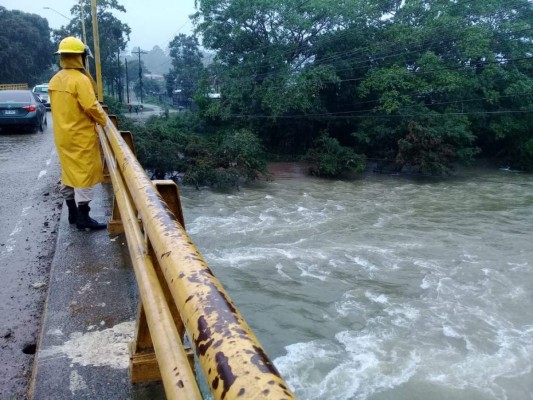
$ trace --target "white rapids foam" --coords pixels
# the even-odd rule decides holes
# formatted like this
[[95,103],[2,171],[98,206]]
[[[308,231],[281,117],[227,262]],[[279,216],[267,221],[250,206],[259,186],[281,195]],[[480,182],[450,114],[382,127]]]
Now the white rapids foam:
[[243,314],[251,317],[249,322],[298,398],[305,400],[406,400],[419,399],[444,400],[533,400],[533,321],[531,288],[533,284],[531,233],[533,229],[533,197],[527,192],[531,177],[514,175],[506,179],[518,180],[520,184],[499,185],[476,180],[416,181],[372,176],[353,181],[330,181],[311,178],[288,179],[245,189],[231,194],[191,191],[185,198],[193,215],[187,223],[187,229],[207,261]]

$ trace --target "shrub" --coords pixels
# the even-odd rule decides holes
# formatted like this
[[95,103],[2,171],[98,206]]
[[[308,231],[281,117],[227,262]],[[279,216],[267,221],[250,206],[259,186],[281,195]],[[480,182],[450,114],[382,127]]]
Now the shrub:
[[434,175],[448,175],[452,173],[454,169],[454,163],[459,162],[468,163],[479,150],[473,147],[467,147],[473,140],[472,135],[459,123],[455,124],[453,129],[447,125],[445,120],[440,125],[433,121],[427,121],[424,125],[414,122],[409,123],[407,135],[398,141],[398,152],[396,158],[396,162],[400,170],[406,165],[418,168],[420,173],[428,173]]
[[365,169],[366,161],[365,157],[356,153],[353,149],[341,145],[337,139],[330,137],[326,132],[316,140],[313,147],[306,153],[305,160],[311,163],[310,172],[314,175],[328,177],[333,177],[338,176],[344,173],[350,173],[361,172]]
[[167,177],[178,179],[185,183],[194,185],[233,186],[237,185],[242,181],[253,180],[266,173],[266,163],[264,159],[263,150],[259,140],[255,134],[247,130],[228,130],[215,133],[207,131],[197,116],[188,112],[180,112],[168,116],[152,117],[140,131],[135,134],[136,144],[140,161],[144,168],[151,171],[152,175],[160,179]]

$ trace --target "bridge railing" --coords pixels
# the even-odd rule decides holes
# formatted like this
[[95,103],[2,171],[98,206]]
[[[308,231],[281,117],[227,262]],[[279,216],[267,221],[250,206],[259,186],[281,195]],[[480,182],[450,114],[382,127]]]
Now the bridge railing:
[[28,84],[26,83],[22,83],[20,84],[0,84],[0,90],[27,90],[28,88]]
[[[135,340],[132,346],[130,369],[132,382],[162,380],[168,399],[202,399],[195,374],[193,352],[196,356],[214,399],[293,399],[294,395],[276,369],[259,342],[185,231],[178,189],[173,181],[152,181],[136,159],[130,133],[117,130],[117,119],[110,115],[106,128],[97,127],[108,173],[112,183],[115,196],[113,215],[109,225],[111,234],[124,230],[138,285],[141,302],[137,320]],[[190,342],[190,349],[183,343]]]

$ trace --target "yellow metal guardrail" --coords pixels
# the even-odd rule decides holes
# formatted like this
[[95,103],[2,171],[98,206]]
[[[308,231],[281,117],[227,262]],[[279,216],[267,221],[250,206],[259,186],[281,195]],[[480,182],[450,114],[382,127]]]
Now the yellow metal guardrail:
[[21,84],[0,84],[0,90],[26,90],[28,89],[28,85],[25,83]]
[[110,230],[116,232],[124,230],[138,285],[142,304],[139,311],[130,367],[132,381],[137,382],[161,379],[168,399],[202,399],[195,376],[192,352],[182,344],[187,336],[215,400],[216,399],[295,399],[294,395],[275,367],[222,286],[216,278],[185,231],[177,185],[171,181],[152,181],[138,162],[132,149],[133,144],[129,132],[119,132],[115,125],[117,119],[110,116],[106,128],[97,127],[115,197],[113,217],[110,223]]

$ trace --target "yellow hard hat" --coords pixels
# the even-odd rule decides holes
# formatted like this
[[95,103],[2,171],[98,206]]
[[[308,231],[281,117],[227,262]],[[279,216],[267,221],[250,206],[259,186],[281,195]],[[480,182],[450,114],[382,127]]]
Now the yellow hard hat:
[[60,42],[58,50],[53,54],[59,54],[70,53],[81,54],[85,53],[86,49],[84,43],[79,39],[71,36],[65,38]]

